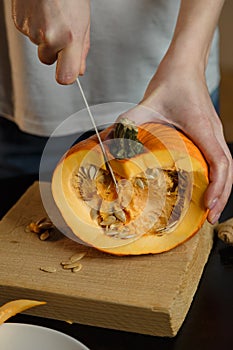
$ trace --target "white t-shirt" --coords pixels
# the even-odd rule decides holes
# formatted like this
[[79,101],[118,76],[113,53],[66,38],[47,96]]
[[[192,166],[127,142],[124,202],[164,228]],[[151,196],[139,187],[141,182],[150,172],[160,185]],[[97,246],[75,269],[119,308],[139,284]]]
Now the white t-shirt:
[[[149,82],[169,45],[174,29],[180,4],[180,0],[98,0],[91,3],[91,48],[88,56],[86,73],[81,79],[88,100],[91,105],[107,102],[123,102],[136,103],[140,101]],[[11,18],[11,0],[0,0],[0,114],[16,122],[22,130],[36,135],[49,136],[64,119],[85,107],[76,83],[70,86],[61,86],[55,82],[55,65],[47,66],[41,63],[37,56],[37,47],[16,29]],[[210,93],[219,85],[218,50],[218,32],[216,31],[213,42],[206,74]],[[83,119],[79,122],[81,132],[89,128],[90,124]],[[114,121],[105,116],[101,122],[106,123]]]

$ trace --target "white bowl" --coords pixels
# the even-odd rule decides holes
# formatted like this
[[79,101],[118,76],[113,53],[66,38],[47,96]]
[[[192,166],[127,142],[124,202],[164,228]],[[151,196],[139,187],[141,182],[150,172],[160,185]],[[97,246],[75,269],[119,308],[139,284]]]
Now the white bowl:
[[39,326],[27,324],[13,323],[5,323],[0,326],[0,349],[9,350],[63,350],[90,350],[81,343],[75,339],[65,334],[52,329],[47,328]]

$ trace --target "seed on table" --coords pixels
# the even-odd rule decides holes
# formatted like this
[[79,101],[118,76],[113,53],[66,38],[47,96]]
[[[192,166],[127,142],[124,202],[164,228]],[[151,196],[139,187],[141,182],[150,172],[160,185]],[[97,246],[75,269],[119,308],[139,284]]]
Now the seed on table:
[[51,221],[46,221],[41,223],[37,226],[41,229],[44,230],[45,230],[49,229],[53,227],[53,225]]
[[31,222],[28,227],[30,228],[28,229],[32,232],[36,233],[40,233],[41,231],[41,230],[38,225],[34,222]]
[[49,266],[43,266],[45,267],[40,267],[40,270],[48,273],[55,273],[57,271],[55,267]]
[[66,261],[62,261],[61,264],[62,266],[67,265],[68,265],[72,262],[69,260],[64,260]]
[[82,259],[86,254],[86,252],[79,252],[81,253],[77,253],[71,256],[70,258],[70,262],[73,263],[78,261]]
[[72,268],[72,272],[77,273],[75,272],[79,272],[82,268],[82,264],[78,264],[76,267]]
[[35,222],[36,225],[39,225],[47,220],[47,219],[48,218],[44,217],[40,219]]
[[80,265],[77,261],[72,263],[71,263],[64,265],[63,264],[63,269],[72,269]]
[[41,235],[40,233],[40,237],[39,237],[41,241],[44,241],[48,239],[50,235],[49,232],[50,231],[47,231],[43,232]]
[[73,255],[67,260],[61,261],[61,265],[63,266],[72,264],[77,262],[78,261],[79,261],[88,253],[84,252],[79,252],[81,253],[77,253]]

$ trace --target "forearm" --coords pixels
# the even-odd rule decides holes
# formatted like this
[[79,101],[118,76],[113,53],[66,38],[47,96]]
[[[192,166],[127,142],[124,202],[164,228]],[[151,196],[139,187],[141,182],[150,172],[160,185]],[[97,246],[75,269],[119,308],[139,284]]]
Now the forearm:
[[224,0],[181,0],[180,9],[173,37],[168,52],[173,55],[178,56],[181,63],[193,62],[201,65],[205,68],[208,58],[209,51],[214,32],[217,25],[224,2]]

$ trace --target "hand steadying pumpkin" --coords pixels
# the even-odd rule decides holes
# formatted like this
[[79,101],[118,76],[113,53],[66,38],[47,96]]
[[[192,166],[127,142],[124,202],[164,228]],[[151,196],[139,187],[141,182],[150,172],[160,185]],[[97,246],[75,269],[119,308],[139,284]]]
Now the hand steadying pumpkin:
[[32,42],[38,45],[38,55],[40,60],[46,64],[52,64],[57,60],[56,78],[59,84],[69,84],[73,83],[79,74],[84,74],[86,63],[86,57],[89,49],[90,41],[90,0],[52,0],[48,1],[44,0],[37,1],[33,0],[12,0],[12,15],[16,26],[21,32],[29,37]]
[[[206,192],[205,199],[206,206],[210,209],[208,220],[212,223],[216,222],[227,201],[231,190],[232,182],[232,158],[224,138],[221,122],[215,111],[209,96],[208,91],[203,78],[198,77],[197,72],[193,72],[183,69],[178,73],[177,69],[171,70],[166,77],[161,77],[161,71],[165,68],[160,67],[147,89],[145,96],[141,104],[126,113],[128,118],[135,121],[140,125],[143,121],[160,121],[159,114],[166,116],[162,120],[174,125],[180,129],[189,136],[202,152],[206,159],[209,166],[209,174],[210,184]],[[177,73],[179,77],[179,84],[177,84]],[[158,113],[152,113],[155,108]],[[149,109],[141,107],[143,106],[149,107]]]
[[[174,125],[188,135],[200,149],[208,162],[210,183],[205,196],[205,204],[209,209],[208,220],[214,224],[218,219],[228,199],[232,185],[233,175],[232,158],[224,138],[221,121],[215,111],[210,98],[205,79],[205,70],[212,37],[224,0],[206,1],[198,0],[192,1],[186,0],[181,2],[181,7],[173,39],[169,48],[156,73],[152,79],[139,106],[126,113],[127,117],[140,124],[146,121],[160,121],[159,113],[164,117],[160,118]],[[141,108],[143,105],[150,108]]]

